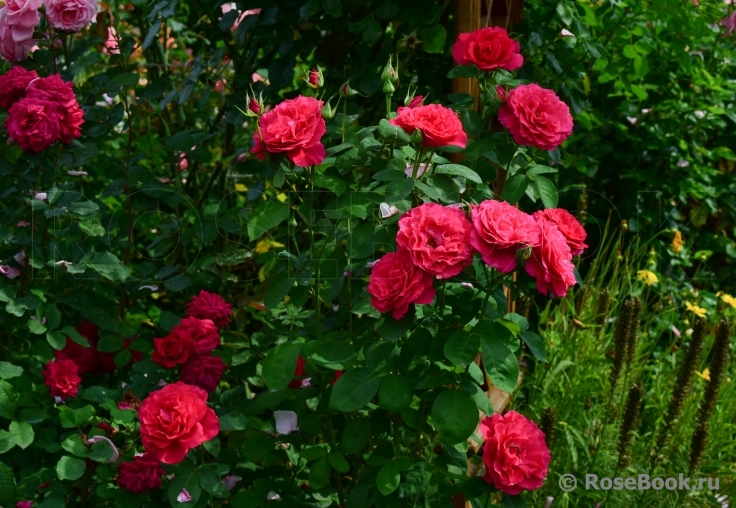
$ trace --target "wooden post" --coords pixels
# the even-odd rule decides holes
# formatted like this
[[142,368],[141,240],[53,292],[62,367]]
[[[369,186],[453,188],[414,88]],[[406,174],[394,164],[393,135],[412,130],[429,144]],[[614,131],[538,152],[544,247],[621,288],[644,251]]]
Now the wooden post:
[[[471,32],[482,27],[482,6],[483,0],[456,0],[455,5],[455,31],[456,35],[462,33]],[[466,93],[474,97],[474,109],[478,108],[479,88],[477,79],[471,78],[454,78],[453,83],[453,93]]]

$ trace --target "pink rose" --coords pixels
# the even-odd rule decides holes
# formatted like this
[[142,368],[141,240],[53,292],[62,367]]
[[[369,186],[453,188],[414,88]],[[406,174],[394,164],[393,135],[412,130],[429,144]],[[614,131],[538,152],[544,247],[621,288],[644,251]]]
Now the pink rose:
[[424,137],[423,146],[430,147],[457,146],[464,148],[467,144],[467,137],[457,113],[449,108],[436,104],[430,104],[425,106],[405,107],[398,107],[397,116],[388,122],[400,127],[409,134],[413,134],[416,129],[420,130]]
[[12,30],[12,39],[17,43],[31,39],[34,31],[40,20],[40,15],[38,10],[43,3],[42,0],[8,0],[5,5],[6,12],[7,24]]
[[103,53],[110,55],[115,54],[120,54],[118,42],[118,36],[115,27],[108,27],[107,31],[108,35],[103,48]]
[[8,11],[6,7],[0,8],[0,56],[8,62],[15,62],[27,59],[29,54],[36,46],[37,41],[34,39],[27,39],[17,43],[14,39],[14,29],[8,23]]
[[522,66],[524,60],[520,53],[520,44],[509,37],[505,29],[498,27],[486,27],[469,33],[461,33],[452,48],[453,58],[459,65],[470,65],[474,64],[481,70],[488,71],[498,69],[510,71],[517,69]]
[[75,32],[79,31],[88,25],[94,19],[96,14],[97,0],[45,0],[46,6],[46,16],[51,26],[58,29],[69,32]]
[[84,113],[79,104],[73,89],[73,83],[64,81],[58,73],[47,77],[34,80],[27,89],[27,98],[42,99],[53,103],[60,120],[60,131],[59,136],[61,141],[67,144],[81,136],[81,127],[84,122]]
[[31,81],[39,77],[36,71],[29,71],[19,66],[13,66],[8,72],[0,77],[0,106],[7,110],[16,102],[25,96],[26,90]]
[[456,275],[472,263],[474,253],[469,241],[472,229],[472,225],[461,210],[432,203],[425,203],[404,214],[399,221],[399,231],[396,238],[397,245],[401,248],[406,249],[413,264],[439,278],[448,278]]
[[323,103],[311,97],[300,96],[294,99],[286,100],[259,118],[259,128],[254,135],[254,147],[251,151],[260,157],[265,156],[265,152],[276,153],[283,153],[298,166],[303,167],[320,164],[325,158],[325,149],[320,140],[326,131],[326,125],[322,115],[322,109]]
[[516,143],[520,145],[531,146],[546,150],[551,150],[557,147],[573,132],[573,121],[567,105],[559,99],[552,90],[544,89],[535,84],[520,86],[511,90],[504,105],[499,110],[498,117],[500,122],[508,129]]
[[587,234],[585,230],[575,217],[566,210],[558,208],[537,211],[532,215],[536,219],[549,221],[556,225],[558,229],[566,239],[572,255],[576,256],[581,254],[589,246],[583,242],[585,241]]
[[510,495],[516,495],[525,490],[532,490],[541,487],[546,476],[551,457],[543,433],[535,423],[514,411],[510,411],[503,415],[498,414],[482,419],[481,430],[486,441],[483,448],[483,459],[486,469],[485,480],[496,488]]
[[411,99],[409,103],[409,104],[406,105],[406,107],[412,109],[422,105],[424,98],[424,97],[420,95],[421,96],[416,96]]
[[473,227],[470,237],[470,243],[479,253],[486,264],[504,273],[512,272],[516,268],[517,256],[517,251],[525,246],[533,246],[539,243],[539,225],[532,217],[506,202],[493,200],[487,200],[472,208],[471,215]]
[[404,249],[386,254],[373,265],[367,290],[372,295],[371,302],[372,306],[381,312],[391,312],[394,319],[400,320],[408,310],[411,303],[424,304],[432,303],[435,293],[432,277],[413,264],[409,255]]
[[537,290],[543,294],[558,297],[565,296],[568,288],[576,283],[571,251],[564,236],[553,223],[546,221],[539,221],[540,227],[540,237],[539,244],[533,247],[531,255],[525,265],[525,270],[530,276],[536,277]]
[[53,103],[44,100],[26,97],[15,103],[9,110],[9,115],[5,120],[5,124],[9,137],[16,142],[25,151],[40,152],[59,140],[61,127],[60,120]]

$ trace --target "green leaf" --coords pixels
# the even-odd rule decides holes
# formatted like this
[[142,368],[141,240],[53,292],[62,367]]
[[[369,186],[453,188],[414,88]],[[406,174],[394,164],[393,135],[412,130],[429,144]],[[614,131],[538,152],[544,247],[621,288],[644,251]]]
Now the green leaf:
[[61,443],[61,447],[66,451],[78,457],[86,457],[88,453],[87,447],[80,436],[75,434],[68,437]]
[[324,456],[312,464],[309,474],[309,482],[310,488],[318,490],[322,488],[328,484],[331,474],[331,467],[327,456]]
[[355,356],[355,350],[348,343],[335,340],[327,340],[316,345],[309,357],[312,360],[316,363],[327,368],[337,370],[345,370],[350,367],[349,363]]
[[97,345],[97,349],[101,352],[106,353],[110,353],[115,352],[121,349],[124,344],[124,340],[120,337],[116,335],[109,334],[104,336],[98,341]]
[[460,115],[464,130],[470,136],[477,139],[481,134],[483,126],[483,122],[482,118],[478,113],[471,109],[463,110]]
[[28,320],[27,325],[30,333],[37,335],[41,335],[47,332],[47,328],[36,318],[32,317]]
[[247,418],[239,411],[235,410],[228,413],[220,417],[220,431],[233,431],[244,430],[247,425]]
[[495,338],[486,336],[481,336],[481,344],[484,366],[492,382],[499,388],[509,393],[513,392],[516,387],[518,381],[519,365],[515,355],[508,346],[501,341]]
[[333,17],[337,17],[341,15],[342,11],[342,4],[341,0],[323,0],[323,8],[327,14]]
[[525,175],[519,174],[514,175],[506,181],[502,193],[502,198],[510,204],[514,204],[519,201],[525,192],[530,180]]
[[479,78],[479,69],[474,65],[462,66],[464,65],[457,65],[450,70],[447,74],[446,77],[451,79],[460,77],[473,78]]
[[199,478],[202,488],[216,498],[223,499],[230,497],[230,491],[222,484],[222,480],[214,466],[209,466],[199,470]]
[[32,424],[39,423],[44,420],[45,420],[47,416],[46,412],[43,408],[33,407],[23,409],[20,413],[20,419],[28,423]]
[[439,432],[441,440],[449,445],[465,441],[474,431],[479,420],[479,415],[477,405],[470,394],[461,390],[445,390],[437,396],[431,410],[432,423]]
[[393,462],[389,462],[380,469],[376,478],[376,485],[380,493],[387,496],[397,489],[400,483],[400,471]]
[[328,455],[328,460],[333,469],[339,472],[343,473],[347,473],[351,470],[349,464],[345,458],[342,454],[333,452]]
[[513,496],[509,495],[510,494],[503,493],[502,499],[503,501],[503,508],[526,508],[527,506],[525,500],[521,494]]
[[534,182],[536,185],[545,208],[556,208],[558,204],[558,193],[553,182],[545,177],[539,175],[534,177]]
[[268,231],[274,228],[284,221],[288,219],[290,210],[286,204],[282,203],[276,199],[271,199],[262,203],[254,210],[253,214],[248,223],[247,228],[249,240],[254,241],[262,237]]
[[54,330],[60,326],[61,320],[61,313],[56,305],[52,302],[46,305],[44,315],[47,319],[46,325],[49,330]]
[[15,393],[13,387],[6,381],[0,379],[0,417],[12,419],[16,408],[15,401],[14,403]]
[[186,152],[192,149],[192,148],[196,143],[195,139],[189,131],[183,131],[175,134],[165,140],[165,145],[172,150],[180,152]]
[[442,24],[435,24],[433,25],[421,27],[418,34],[420,40],[423,41],[423,49],[428,53],[443,53],[447,35],[446,30]]
[[574,6],[567,0],[563,0],[558,3],[556,9],[557,13],[562,21],[568,26],[572,24],[575,11],[574,10]]
[[[14,448],[16,444],[14,439],[9,432],[4,430],[0,429],[0,455]],[[0,491],[0,495],[2,494]]]
[[356,453],[366,446],[370,439],[372,428],[369,418],[356,418],[349,422],[346,426],[343,432],[342,443],[344,448],[347,453],[354,454]]
[[[175,472],[176,475],[169,485],[167,492],[167,497],[170,503],[173,508],[191,508],[196,505],[201,495],[201,489],[199,477],[196,471],[192,469],[186,469]],[[190,495],[192,500],[184,503],[177,502],[177,497],[185,488]]]
[[59,332],[46,332],[46,339],[50,346],[56,350],[61,350],[65,347],[66,343],[66,337],[63,333]]
[[547,363],[548,361],[546,355],[543,339],[539,335],[534,332],[530,331],[525,331],[520,334],[522,339],[534,356],[534,357],[543,362]]
[[100,441],[92,444],[89,454],[89,458],[94,461],[104,463],[110,462],[113,457],[113,450],[108,442],[104,441]]
[[473,170],[464,166],[456,164],[445,164],[437,166],[434,172],[437,174],[444,174],[463,177],[476,183],[482,183],[481,177]]
[[102,236],[105,234],[105,230],[103,226],[96,222],[92,221],[80,221],[78,224],[81,231],[85,233],[90,236],[96,237],[97,236]]
[[386,314],[383,319],[383,323],[377,328],[382,338],[389,341],[396,342],[407,332],[408,332],[415,320],[415,312],[413,307],[410,307],[410,310],[399,320],[394,319],[390,314]]
[[358,410],[365,406],[377,394],[381,381],[379,375],[368,368],[363,367],[350,370],[343,374],[333,387],[330,399],[330,407],[344,412],[353,412]]
[[16,498],[16,487],[14,474],[12,469],[0,461],[0,506],[4,506],[8,507],[15,506]]
[[9,379],[20,376],[23,372],[23,368],[19,366],[13,365],[7,362],[0,361],[0,378],[5,379]]
[[294,376],[298,359],[302,348],[302,344],[285,343],[277,346],[270,350],[262,364],[262,373],[265,382],[268,388],[273,391],[278,391],[286,388]]
[[379,135],[388,143],[398,146],[408,145],[411,141],[411,137],[400,127],[390,124],[386,118],[380,120],[378,128]]
[[445,356],[455,365],[466,366],[474,360],[480,347],[480,337],[476,334],[461,330],[451,335],[445,344],[444,349]]
[[70,338],[75,342],[83,347],[87,348],[90,347],[88,340],[79,333],[74,327],[70,326],[66,326],[60,331]]
[[392,374],[384,377],[381,381],[379,392],[379,401],[380,405],[389,411],[395,413],[400,412],[408,408],[413,398],[413,393],[415,382],[404,376]]
[[558,173],[557,169],[548,166],[542,165],[533,165],[528,168],[525,172],[527,176],[532,176],[541,174],[554,173]]
[[34,432],[32,426],[26,422],[12,421],[9,427],[9,432],[15,441],[16,445],[23,449],[27,448],[34,441]]
[[75,481],[82,477],[85,471],[86,463],[84,460],[68,456],[63,456],[58,462],[56,466],[57,477],[61,480],[70,480]]
[[474,161],[489,153],[492,153],[497,144],[496,140],[490,137],[485,137],[474,142],[467,147],[465,154],[465,161],[467,162]]
[[288,272],[284,272],[277,275],[270,280],[264,296],[264,305],[269,309],[277,307],[289,293],[293,286],[294,280],[290,278]]

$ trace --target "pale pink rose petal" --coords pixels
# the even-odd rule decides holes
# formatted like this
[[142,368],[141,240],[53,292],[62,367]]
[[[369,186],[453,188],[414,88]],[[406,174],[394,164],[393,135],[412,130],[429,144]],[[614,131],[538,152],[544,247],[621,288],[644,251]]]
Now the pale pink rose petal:
[[279,410],[274,412],[274,418],[276,422],[276,429],[279,434],[283,435],[287,435],[294,431],[299,431],[298,422],[298,417],[296,413],[292,411],[283,411]]
[[89,443],[107,442],[113,452],[112,457],[108,460],[104,463],[112,463],[116,461],[119,457],[119,452],[116,446],[111,440],[106,437],[98,435],[88,439]]
[[30,223],[26,221],[20,221],[15,224],[16,227],[25,227],[30,226]]
[[565,37],[575,37],[575,34],[568,30],[563,28],[560,33],[560,36]]
[[193,499],[186,489],[183,489],[177,496],[176,500],[180,503],[190,502]]
[[222,478],[222,483],[228,490],[232,490],[236,485],[236,484],[242,480],[242,478],[236,475],[228,475]]
[[19,265],[24,266],[26,265],[26,255],[24,250],[19,251],[14,257],[14,259]]

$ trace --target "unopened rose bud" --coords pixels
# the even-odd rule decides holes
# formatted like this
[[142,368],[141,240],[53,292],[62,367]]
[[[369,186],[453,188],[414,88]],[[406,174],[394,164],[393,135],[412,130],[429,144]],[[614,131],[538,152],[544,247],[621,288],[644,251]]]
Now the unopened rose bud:
[[322,109],[321,115],[324,120],[331,120],[335,115],[335,111],[328,102],[327,102]]
[[392,95],[395,91],[395,87],[394,86],[390,80],[386,80],[384,84],[383,89],[384,94],[388,95]]
[[506,91],[503,87],[499,85],[496,89],[497,98],[499,102],[504,103],[506,102],[507,97],[507,93]]
[[416,146],[422,145],[424,141],[424,136],[421,131],[420,129],[416,129],[412,135],[411,134],[411,139],[412,143]]
[[521,245],[518,249],[516,253],[516,256],[518,260],[523,261],[527,260],[531,257],[532,251],[532,247],[529,245]]
[[349,81],[347,81],[340,87],[340,91],[339,92],[342,97],[349,97],[357,94],[358,93],[349,86]]
[[247,99],[248,101],[247,106],[248,104],[246,115],[256,117],[261,113],[262,106],[256,98],[248,96]]
[[392,83],[397,84],[399,80],[398,67],[399,66],[398,61],[398,57],[397,59],[396,68],[391,67],[390,74],[390,79]]
[[324,84],[324,77],[321,68],[318,67],[309,71],[306,79],[307,85],[311,88],[316,89],[322,87]]
[[407,108],[408,108],[412,109],[422,105],[424,98],[423,96],[416,96],[409,100],[408,104],[405,104]]
[[243,163],[247,158],[247,153],[240,153],[236,158],[236,163]]
[[388,62],[384,68],[381,75],[381,79],[384,83],[385,82],[391,81],[392,77],[392,74],[395,74],[395,70],[393,69],[392,62],[392,58],[391,56]]

